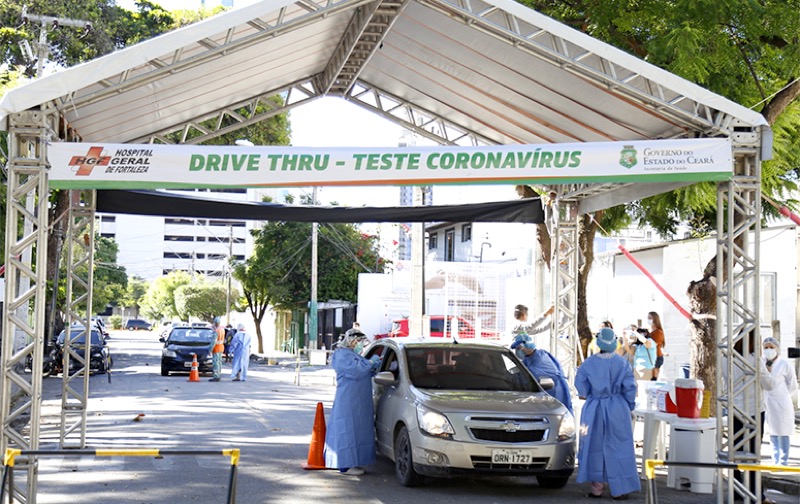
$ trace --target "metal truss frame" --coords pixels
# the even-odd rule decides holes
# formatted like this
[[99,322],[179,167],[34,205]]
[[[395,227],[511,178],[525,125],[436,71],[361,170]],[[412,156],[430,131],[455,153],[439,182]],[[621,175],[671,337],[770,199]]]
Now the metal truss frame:
[[60,436],[59,440],[61,448],[84,449],[86,441],[86,427],[89,390],[89,369],[92,325],[91,320],[93,277],[94,263],[95,191],[70,191],[70,205],[68,210],[67,239],[66,319],[64,328],[71,328],[74,323],[81,324],[85,329],[83,356],[78,353],[79,346],[72,346],[73,336],[78,336],[82,333],[66,330],[64,344]]
[[450,121],[434,113],[374,86],[359,80],[343,98],[401,126],[442,145],[462,146],[497,145],[496,141]]
[[[76,96],[72,93],[61,97],[55,102],[58,110],[66,110],[95,103],[111,95],[150,84],[167,75],[178,73],[222,56],[251,46],[264,39],[270,38],[308,25],[319,19],[347,11],[371,2],[371,0],[298,0],[292,4],[282,7],[276,12],[269,13],[270,21],[259,18],[251,19],[248,24],[255,32],[238,30],[238,26],[228,28],[223,40],[218,41],[207,38],[190,44],[174,52],[169,60],[156,58],[149,60],[147,70],[136,74],[133,69],[122,72],[113,79],[106,79],[100,82],[103,88],[82,96]],[[197,52],[198,44],[202,47],[203,51]]]
[[345,96],[353,86],[366,65],[380,46],[396,20],[411,0],[379,0],[369,4],[358,7],[345,32],[326,67],[318,76],[319,88],[323,94],[336,94]]
[[[719,387],[717,401],[717,445],[720,459],[733,463],[760,463],[762,428],[760,418],[761,391],[760,380],[761,337],[759,332],[760,310],[760,254],[761,188],[760,148],[754,131],[749,145],[742,145],[741,136],[734,147],[734,175],[732,180],[718,184],[717,257],[717,383]],[[733,502],[736,495],[746,504],[761,502],[761,472],[744,472],[743,483],[734,479],[732,470],[719,470],[717,481],[717,503]],[[752,331],[757,335],[753,348],[748,336]],[[743,426],[737,434],[734,425],[735,421]],[[751,477],[754,482],[754,489],[746,484]],[[750,411],[748,404],[755,404],[755,411]],[[741,353],[735,350],[736,344],[741,345]]]
[[416,0],[421,4],[447,15],[539,58],[566,70],[580,77],[602,82],[611,91],[627,97],[661,114],[669,116],[673,121],[694,131],[701,129],[708,135],[732,135],[735,120],[733,116],[669,89],[658,82],[610,61],[602,55],[573,44],[558,34],[543,27],[535,25],[495,6],[472,0]]
[[551,292],[553,293],[554,309],[551,320],[550,351],[560,363],[569,383],[573,383],[577,365],[576,358],[579,341],[577,326],[578,272],[580,255],[579,244],[578,202],[574,200],[564,200],[558,199],[552,212],[551,251],[551,271],[552,275]]
[[[245,101],[221,108],[203,117],[196,118],[179,126],[162,130],[145,137],[133,141],[132,143],[189,144],[198,144],[263,121],[314,100],[322,96],[312,79],[305,79],[274,90]],[[173,141],[169,136],[177,134],[181,135],[178,142]],[[283,101],[279,104],[272,100],[276,96],[280,96]],[[211,127],[203,124],[214,121]]]
[[[30,110],[9,116],[9,150],[5,256],[6,260],[5,307],[0,376],[0,450],[3,454],[7,448],[34,450],[39,448],[43,352],[45,331],[45,309],[49,189],[48,182],[47,143],[58,131],[58,127],[50,122],[54,116],[40,111]],[[27,485],[18,487],[13,498],[22,503],[35,503],[38,466],[35,460],[24,457],[14,469],[27,471]],[[30,366],[30,374],[25,371],[25,366]]]

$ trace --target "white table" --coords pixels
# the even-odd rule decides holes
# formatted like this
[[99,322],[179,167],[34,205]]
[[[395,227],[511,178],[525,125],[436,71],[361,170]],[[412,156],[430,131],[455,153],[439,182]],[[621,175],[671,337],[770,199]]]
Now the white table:
[[[670,425],[670,459],[674,460],[687,457],[681,452],[686,452],[688,447],[691,457],[699,462],[715,462],[716,451],[714,447],[716,442],[716,418],[702,419],[681,418],[674,414],[651,410],[638,409],[633,412],[635,419],[642,419],[644,426],[642,477],[645,480],[645,473],[644,460],[655,458],[663,460],[666,458],[663,424]],[[677,468],[668,467],[668,487],[675,488],[681,487],[681,479],[688,479],[690,488],[694,493],[710,493],[707,471],[712,471],[711,481],[713,481],[713,469]],[[697,438],[687,443],[686,436]],[[702,447],[696,452],[691,452],[693,447]]]

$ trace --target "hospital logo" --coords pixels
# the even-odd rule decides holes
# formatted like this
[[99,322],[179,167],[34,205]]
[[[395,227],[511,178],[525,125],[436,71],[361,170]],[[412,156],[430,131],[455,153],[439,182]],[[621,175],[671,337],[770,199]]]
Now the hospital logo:
[[76,176],[87,176],[91,175],[92,171],[95,166],[107,166],[111,160],[111,156],[101,156],[103,149],[102,147],[91,147],[85,156],[73,156],[69,163],[69,166],[77,166]]
[[624,167],[629,169],[635,166],[638,162],[636,157],[637,153],[636,149],[631,145],[625,145],[623,149],[620,154],[620,159],[619,163]]

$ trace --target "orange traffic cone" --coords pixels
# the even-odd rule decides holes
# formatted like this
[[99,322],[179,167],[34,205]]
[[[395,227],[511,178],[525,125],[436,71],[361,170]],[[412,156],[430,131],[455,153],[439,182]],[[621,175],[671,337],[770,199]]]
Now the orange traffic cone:
[[200,382],[198,362],[197,359],[197,355],[193,353],[193,359],[190,373],[188,381],[191,382]]
[[309,449],[307,463],[302,465],[303,469],[308,470],[317,470],[328,469],[325,467],[324,452],[323,454],[326,432],[326,428],[323,404],[319,402],[316,408],[316,414],[312,433],[312,437]]

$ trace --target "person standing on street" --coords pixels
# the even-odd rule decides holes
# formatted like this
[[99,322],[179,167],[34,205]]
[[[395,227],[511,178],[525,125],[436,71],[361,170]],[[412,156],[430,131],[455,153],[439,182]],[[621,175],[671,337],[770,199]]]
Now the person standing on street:
[[789,457],[790,437],[794,433],[795,413],[792,401],[792,396],[798,389],[797,377],[793,366],[779,354],[779,343],[774,337],[766,337],[763,342],[763,355],[767,369],[773,378],[775,385],[773,389],[764,391],[766,411],[765,421],[770,437],[773,453],[773,464],[787,466]]
[[215,344],[212,349],[212,359],[213,377],[208,381],[215,382],[221,381],[222,363],[224,349],[225,330],[220,321],[220,317],[216,317],[213,322],[213,327],[216,334]]
[[635,406],[636,384],[631,367],[624,358],[616,354],[617,340],[613,330],[604,327],[597,335],[596,340],[601,353],[591,356],[578,368],[575,383],[579,396],[586,401],[582,409],[578,458],[578,470],[577,483],[589,482],[591,486],[590,498],[601,498],[606,482],[614,500],[628,499],[628,494],[640,490],[640,484],[636,461],[632,428],[631,413]]
[[231,347],[233,354],[233,360],[231,374],[233,381],[246,381],[250,357],[251,341],[251,335],[245,331],[245,325],[240,322],[237,326],[237,330],[231,342]]
[[336,391],[329,423],[326,432],[324,455],[327,468],[339,469],[342,474],[358,476],[364,474],[363,466],[372,464],[375,459],[375,434],[372,389],[372,377],[380,367],[380,359],[375,355],[370,361],[360,355],[368,341],[366,335],[357,329],[349,329],[339,343],[331,358],[331,366],[336,373]]
[[656,343],[656,357],[655,364],[652,371],[652,380],[657,381],[659,377],[661,367],[663,366],[664,360],[664,356],[663,349],[665,345],[665,336],[659,314],[656,312],[652,311],[648,313],[648,322],[650,326],[650,332],[649,337]]

